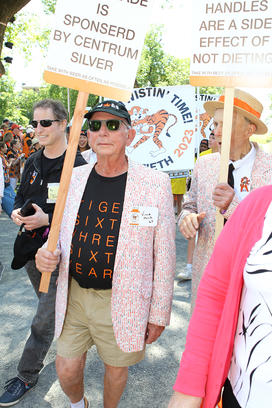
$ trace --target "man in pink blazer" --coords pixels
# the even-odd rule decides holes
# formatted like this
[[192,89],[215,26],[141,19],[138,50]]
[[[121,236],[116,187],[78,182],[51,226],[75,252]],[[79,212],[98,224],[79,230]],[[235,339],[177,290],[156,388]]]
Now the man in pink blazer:
[[[193,239],[198,234],[197,242],[193,257],[192,280],[192,293],[191,304],[193,309],[200,280],[213,251],[214,243],[216,207],[220,210],[226,220],[231,216],[240,201],[254,189],[272,183],[272,157],[270,153],[266,153],[255,143],[250,142],[249,138],[254,134],[263,134],[267,132],[267,127],[260,119],[263,108],[262,104],[251,95],[236,88],[235,93],[230,151],[230,162],[233,166],[233,176],[234,186],[224,183],[218,184],[220,165],[220,153],[211,154],[198,159],[195,166],[190,189],[185,198],[179,218],[179,229],[186,239]],[[206,110],[214,119],[214,134],[221,150],[224,98],[223,94],[218,101],[207,101],[204,106]]]
[[167,175],[129,161],[125,154],[125,148],[130,145],[135,135],[127,109],[123,103],[107,100],[97,105],[85,115],[89,122],[89,142],[97,157],[97,162],[83,166],[73,172],[59,238],[59,249],[53,254],[43,247],[36,256],[37,266],[41,272],[53,270],[60,259],[59,274],[56,304],[56,336],[58,340],[56,367],[62,388],[69,398],[72,407],[78,408],[89,407],[88,401],[84,396],[83,373],[87,351],[92,345],[96,345],[97,350],[105,366],[104,389],[104,408],[116,408],[127,381],[128,367],[143,359],[145,346],[155,341],[169,323],[173,291],[173,283],[175,268],[175,225],[170,181]]

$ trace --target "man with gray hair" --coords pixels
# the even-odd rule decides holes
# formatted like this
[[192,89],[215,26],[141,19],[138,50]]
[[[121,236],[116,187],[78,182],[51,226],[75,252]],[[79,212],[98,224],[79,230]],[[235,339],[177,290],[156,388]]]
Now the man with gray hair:
[[88,408],[89,404],[84,393],[84,368],[88,349],[95,345],[105,369],[104,380],[104,408],[116,408],[126,385],[129,367],[144,359],[146,344],[150,344],[157,340],[170,320],[175,266],[175,224],[170,181],[168,175],[133,162],[126,157],[125,148],[131,144],[136,132],[131,126],[131,118],[124,104],[120,101],[106,100],[97,105],[85,115],[89,123],[89,144],[96,153],[97,161],[73,170],[59,237],[60,257],[58,249],[53,253],[43,247],[38,250],[36,257],[37,266],[41,272],[52,272],[60,260],[56,307],[56,320],[57,354],[56,367],[61,386],[70,401],[71,408]]

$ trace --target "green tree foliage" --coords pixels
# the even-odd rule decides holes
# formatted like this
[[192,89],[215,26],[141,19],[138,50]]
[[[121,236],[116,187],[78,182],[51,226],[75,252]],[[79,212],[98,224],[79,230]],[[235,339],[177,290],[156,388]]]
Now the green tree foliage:
[[29,123],[29,119],[27,109],[31,103],[29,98],[22,98],[22,95],[14,91],[15,83],[8,75],[3,75],[0,80],[0,124],[4,118],[7,117],[13,121],[20,124],[25,125]]
[[45,56],[48,47],[49,41],[50,30],[42,26],[37,16],[33,14],[28,13],[27,15],[23,13],[17,13],[15,22],[12,25],[8,24],[5,34],[5,41],[11,41],[14,45],[14,53],[23,55],[26,60],[31,61],[32,52],[34,47],[38,47],[41,52],[41,56]]
[[179,59],[165,53],[163,49],[162,38],[162,26],[157,26],[155,24],[147,34],[145,40],[140,62],[136,78],[135,86],[138,87],[154,86],[180,85],[189,83],[189,59]]
[[[135,87],[160,86],[172,86],[189,84],[189,72],[190,62],[189,58],[181,59],[172,56],[164,52],[162,40],[162,31],[163,27],[154,25],[148,33],[147,32],[135,83]],[[51,98],[60,100],[68,109],[68,100],[67,89],[54,85],[46,84],[38,90],[23,90],[19,93],[14,91],[14,82],[7,76],[3,76],[0,80],[0,122],[4,117],[8,117],[14,121],[26,126],[32,118],[32,109],[35,102],[45,98]],[[16,15],[16,21],[14,25],[7,28],[6,33],[6,39],[14,42],[15,48],[20,47],[26,56],[31,57],[31,50],[34,45],[39,44],[43,52],[47,50],[49,35],[49,31],[40,28],[37,18],[33,15],[25,15],[20,13]],[[51,15],[54,11],[56,0],[42,0],[46,13]],[[76,101],[78,92],[74,90],[70,90],[70,111],[72,117]],[[217,88],[210,87],[200,89],[200,93],[209,93],[214,94],[222,92]],[[88,106],[93,106],[98,100],[98,96],[89,95]],[[165,0],[165,5],[169,6],[171,3]]]
[[142,52],[139,67],[137,72],[136,81],[136,87],[154,86],[158,85],[161,81],[165,79],[165,74],[163,65],[163,61],[164,53],[162,45],[162,26],[154,26],[147,34],[145,38],[144,46]]
[[[147,32],[135,83],[135,87],[147,87],[184,85],[189,84],[190,68],[190,58],[180,59],[172,56],[164,52],[162,41],[162,26],[153,25],[148,33]],[[210,87],[200,87],[200,93],[214,94],[218,94],[222,93],[222,88]]]
[[42,1],[44,8],[44,12],[47,14],[51,14],[55,12],[56,1],[58,0],[42,0]]
[[[0,124],[5,117],[6,117],[15,122],[25,126],[32,120],[33,105],[37,102],[43,99],[48,98],[56,99],[61,101],[68,111],[68,92],[67,88],[60,87],[56,85],[47,84],[38,90],[28,89],[24,89],[18,93],[14,91],[15,82],[7,75],[4,75],[0,80]],[[77,98],[78,91],[70,89],[70,108],[71,116],[72,118]],[[93,95],[89,95],[88,106],[94,106],[98,101],[98,97]]]
[[184,85],[189,84],[190,61],[189,58],[181,59],[165,54],[163,59],[164,65],[164,69],[166,77],[165,84],[163,82],[159,85],[164,86]]
[[[1,20],[0,28],[0,55],[2,55],[2,49],[5,36],[6,28],[7,27],[9,27],[9,23],[10,21],[16,13],[26,5],[30,0],[1,0],[0,9],[0,22]],[[3,64],[1,60],[0,62],[0,76],[5,73],[5,69]]]
[[10,109],[11,109],[15,95],[14,97],[14,81],[12,81],[7,75],[0,77],[0,122],[1,124],[5,116],[5,114],[11,113]]
[[[47,85],[45,89],[47,94],[46,97],[48,98],[57,99],[61,101],[66,108],[69,113],[68,102],[68,92],[67,88],[62,87],[55,85]],[[77,90],[70,89],[69,95],[70,105],[70,119],[72,118],[76,103],[78,94]],[[99,98],[97,96],[90,94],[88,100],[87,106],[91,107],[98,103]]]

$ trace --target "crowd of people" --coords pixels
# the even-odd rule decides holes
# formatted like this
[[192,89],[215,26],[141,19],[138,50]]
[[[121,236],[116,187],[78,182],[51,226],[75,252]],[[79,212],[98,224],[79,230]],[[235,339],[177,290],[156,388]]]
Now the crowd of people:
[[24,129],[23,127],[15,123],[13,123],[8,119],[4,119],[0,127],[0,162],[1,173],[4,172],[4,186],[3,191],[0,191],[0,212],[2,207],[9,217],[13,209],[15,194],[18,185],[20,181],[25,161],[38,145],[38,140],[34,138],[34,130],[32,126],[29,126]]
[[[0,214],[2,210],[10,217],[14,205],[15,195],[20,185],[23,171],[25,163],[29,156],[41,149],[42,146],[39,141],[39,138],[35,136],[35,128],[30,124],[25,127],[13,122],[7,118],[5,118],[0,127],[0,179],[3,186],[0,190]],[[90,150],[87,137],[87,131],[82,129],[79,141],[78,148],[81,153]],[[67,128],[67,138],[69,134],[69,128]]]
[[[128,111],[122,102],[107,100],[99,103],[85,114],[90,129],[81,133],[59,236],[58,247],[54,252],[48,250],[46,242],[51,225],[67,144],[67,112],[60,102],[46,98],[34,105],[31,125],[35,131],[35,137],[42,148],[30,155],[25,163],[10,218],[20,227],[20,242],[27,239],[33,246],[16,245],[12,265],[13,269],[25,267],[38,299],[38,307],[14,378],[8,380],[0,400],[0,406],[13,406],[37,383],[43,362],[55,335],[57,342],[56,368],[61,387],[69,399],[71,408],[88,408],[90,404],[84,392],[84,369],[88,350],[94,345],[104,365],[104,408],[116,408],[126,385],[129,367],[144,359],[146,346],[156,341],[170,321],[175,265],[175,236],[176,226],[170,178],[165,174],[133,162],[126,156],[126,149],[133,141],[135,134]],[[271,286],[272,222],[272,156],[250,141],[251,135],[267,133],[267,127],[261,119],[263,105],[252,95],[237,89],[235,93],[231,137],[228,182],[218,183],[223,122],[224,94],[216,101],[207,101],[204,107],[213,120],[209,154],[203,155],[196,160],[189,191],[185,196],[178,219],[178,227],[185,238],[196,243],[192,264],[192,313],[185,346],[169,408],[215,408],[219,402],[223,408],[251,408],[269,406],[272,387],[271,375],[272,305]],[[24,149],[19,126],[13,126],[19,133],[5,138],[1,152],[4,170],[18,165],[16,149]],[[214,246],[216,208],[225,219],[225,225]],[[48,293],[39,293],[41,274],[50,272],[51,276]],[[6,143],[13,152],[8,155]],[[201,145],[207,150],[209,146],[206,142]]]

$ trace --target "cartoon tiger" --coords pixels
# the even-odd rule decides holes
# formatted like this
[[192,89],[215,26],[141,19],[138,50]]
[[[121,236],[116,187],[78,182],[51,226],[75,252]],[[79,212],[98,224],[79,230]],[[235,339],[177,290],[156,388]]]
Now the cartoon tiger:
[[153,133],[153,141],[158,148],[158,150],[149,153],[153,156],[160,154],[166,151],[159,137],[167,122],[170,116],[174,117],[174,123],[167,127],[166,132],[166,136],[170,137],[169,129],[177,123],[177,118],[174,114],[169,114],[166,110],[162,109],[157,112],[153,114],[142,117],[142,115],[146,113],[148,109],[142,109],[137,106],[131,107],[130,113],[132,117],[132,126],[143,135],[139,141],[132,146],[132,149],[136,149],[140,145],[150,138]]
[[133,106],[129,112],[131,119],[132,124],[136,123],[138,119],[139,121],[142,117],[146,115],[146,113],[150,110],[147,108],[142,108],[139,106]]

